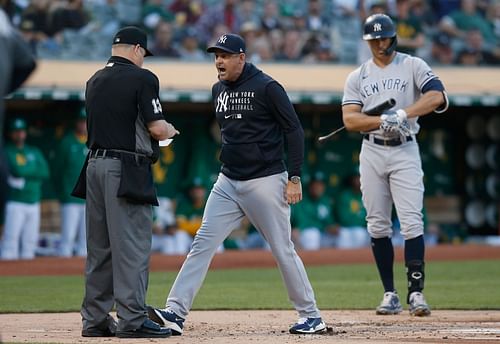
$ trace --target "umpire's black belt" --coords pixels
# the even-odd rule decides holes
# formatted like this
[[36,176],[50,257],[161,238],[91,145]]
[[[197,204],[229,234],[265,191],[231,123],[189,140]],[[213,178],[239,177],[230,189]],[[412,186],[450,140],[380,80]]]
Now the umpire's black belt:
[[398,137],[390,139],[386,139],[378,138],[373,135],[372,134],[370,139],[370,134],[364,134],[363,138],[369,141],[379,145],[386,146],[392,146],[390,147],[398,146],[406,142],[414,141],[412,136],[406,136],[404,141],[400,138]]
[[121,150],[107,149],[95,149],[90,151],[90,158],[107,158],[120,160],[124,154],[136,156],[135,157],[139,163],[144,161],[151,162],[151,159],[148,157],[146,155],[134,152],[130,152]]

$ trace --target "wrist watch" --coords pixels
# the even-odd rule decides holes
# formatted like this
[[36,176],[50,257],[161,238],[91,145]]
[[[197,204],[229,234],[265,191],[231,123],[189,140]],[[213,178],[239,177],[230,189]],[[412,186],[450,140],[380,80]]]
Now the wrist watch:
[[295,184],[301,183],[300,182],[301,178],[298,176],[292,176],[291,178],[290,176],[290,181]]

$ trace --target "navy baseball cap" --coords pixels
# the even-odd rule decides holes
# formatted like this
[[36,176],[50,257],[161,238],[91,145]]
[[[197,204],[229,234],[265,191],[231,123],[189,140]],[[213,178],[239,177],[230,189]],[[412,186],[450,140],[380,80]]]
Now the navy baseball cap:
[[209,47],[205,50],[209,53],[212,53],[219,49],[229,53],[234,54],[245,53],[246,48],[245,43],[242,37],[236,34],[222,34],[214,45]]
[[113,44],[126,44],[135,45],[139,44],[143,48],[147,51],[145,56],[154,56],[147,48],[147,37],[146,33],[142,30],[136,27],[132,26],[128,26],[121,29],[116,33],[113,39]]

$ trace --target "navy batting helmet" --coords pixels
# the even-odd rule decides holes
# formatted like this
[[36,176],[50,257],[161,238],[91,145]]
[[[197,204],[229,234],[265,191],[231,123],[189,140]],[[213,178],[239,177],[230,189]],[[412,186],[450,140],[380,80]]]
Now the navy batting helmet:
[[390,55],[395,49],[397,44],[397,40],[395,27],[393,22],[391,18],[384,14],[375,14],[368,17],[365,21],[364,25],[363,40],[369,40],[385,38],[392,38],[392,42],[386,52],[386,55]]

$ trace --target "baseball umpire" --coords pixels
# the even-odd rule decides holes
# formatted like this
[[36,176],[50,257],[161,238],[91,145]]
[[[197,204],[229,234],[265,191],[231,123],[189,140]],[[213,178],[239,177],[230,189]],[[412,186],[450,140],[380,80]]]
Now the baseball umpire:
[[[326,328],[316,304],[314,293],[301,260],[297,254],[291,240],[290,205],[302,200],[302,189],[300,180],[301,168],[303,162],[304,134],[300,121],[285,91],[281,85],[246,60],[244,39],[234,34],[223,34],[214,45],[208,48],[207,52],[215,54],[215,63],[219,80],[212,88],[216,118],[221,128],[222,146],[220,157],[222,164],[221,172],[210,193],[205,209],[201,226],[196,235],[190,251],[168,296],[165,309],[147,308],[150,318],[172,329],[172,333],[180,335],[183,331],[184,320],[189,312],[195,296],[202,284],[214,254],[224,240],[240,223],[245,215],[270,245],[288,291],[289,298],[298,312],[300,319],[289,331],[294,334],[324,332]],[[288,144],[289,169],[287,173],[284,161],[284,140],[286,136]]]
[[[159,80],[151,71],[141,68],[145,57],[151,55],[147,48],[147,37],[143,31],[135,27],[125,27],[116,33],[113,41],[112,55],[103,69],[96,72],[87,82],[85,96],[88,130],[88,166],[82,173],[86,178],[86,183],[80,179],[74,193],[86,194],[87,253],[85,293],[81,310],[83,324],[82,337],[105,337],[115,335],[119,337],[141,337],[164,338],[171,334],[170,330],[161,327],[147,317],[145,305],[152,235],[152,205],[158,205],[152,177],[151,165],[159,156],[159,141],[172,137],[179,132],[164,119],[159,98]],[[108,314],[116,302],[118,323]]]
[[[363,141],[360,156],[360,168],[362,199],[367,212],[367,224],[373,252],[385,293],[382,301],[376,310],[377,314],[397,314],[403,310],[394,285],[393,270],[394,252],[391,239],[392,233],[391,212],[394,203],[397,214],[401,224],[401,233],[405,240],[404,252],[408,283],[407,301],[410,314],[418,316],[428,316],[431,311],[422,293],[424,286],[424,227],[422,214],[424,189],[421,162],[416,136],[419,130],[418,117],[434,112],[439,113],[446,111],[448,103],[443,84],[422,59],[405,54],[396,51],[397,39],[393,22],[386,14],[375,14],[365,19],[363,39],[367,41],[373,57],[349,74],[345,84],[342,104],[344,124],[348,130],[363,132]],[[368,116],[363,111],[393,97],[396,101],[395,109],[376,116]]]

